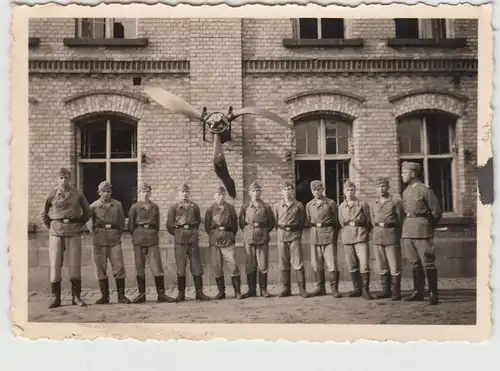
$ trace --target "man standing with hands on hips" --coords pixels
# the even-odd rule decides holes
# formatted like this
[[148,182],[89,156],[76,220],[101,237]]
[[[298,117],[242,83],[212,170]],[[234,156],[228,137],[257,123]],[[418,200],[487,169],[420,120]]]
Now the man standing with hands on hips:
[[61,303],[61,273],[65,251],[68,250],[68,264],[72,295],[72,305],[87,306],[81,298],[81,260],[82,252],[81,229],[89,220],[91,213],[88,201],[80,191],[70,185],[70,171],[63,167],[59,171],[59,187],[49,194],[45,202],[41,217],[43,223],[49,230],[49,246],[50,276],[52,299],[48,309],[59,307]]
[[[434,230],[437,226],[442,216],[442,211],[438,201],[433,191],[419,180],[418,176],[420,172],[420,164],[412,162],[404,162],[402,165],[402,172],[401,176],[402,180],[407,186],[403,193],[403,200],[404,210],[406,214],[402,230],[402,245],[412,265],[413,271],[414,292],[405,300],[410,301],[423,301],[425,297],[425,279],[424,268],[427,276],[429,295],[429,304],[434,305],[439,303],[438,296],[437,268],[435,265],[435,249],[433,241],[434,234]],[[423,262],[418,250],[424,250]]]

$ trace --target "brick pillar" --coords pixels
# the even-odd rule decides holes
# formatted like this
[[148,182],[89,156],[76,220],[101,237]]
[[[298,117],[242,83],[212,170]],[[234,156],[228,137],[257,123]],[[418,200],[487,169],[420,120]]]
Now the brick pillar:
[[[190,102],[201,111],[205,105],[209,112],[217,111],[227,114],[229,106],[238,109],[242,107],[242,28],[241,19],[190,19],[190,41],[189,48],[190,70]],[[211,143],[203,141],[202,127],[192,122],[190,142],[190,164],[191,176],[190,181],[192,197],[195,202],[199,202],[203,209],[213,198],[213,191],[219,182],[213,171],[211,135],[207,135]],[[226,157],[231,175],[236,183],[237,197],[240,201],[242,197],[243,171],[242,120],[238,119],[233,125],[232,130],[233,141],[224,144]]]

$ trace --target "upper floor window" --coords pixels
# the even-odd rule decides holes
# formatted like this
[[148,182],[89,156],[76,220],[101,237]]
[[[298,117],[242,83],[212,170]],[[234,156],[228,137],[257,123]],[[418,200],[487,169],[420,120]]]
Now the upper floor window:
[[396,37],[398,39],[436,39],[436,40],[449,38],[453,37],[452,34],[451,20],[447,19],[406,19],[403,18],[399,19],[395,19]]
[[297,121],[295,125],[296,151],[295,171],[296,175],[296,198],[304,204],[313,198],[310,188],[310,182],[314,180],[321,180],[325,187],[326,196],[334,200],[339,204],[343,201],[343,183],[349,178],[351,154],[351,124],[335,116],[324,116],[312,116]]
[[345,39],[345,24],[344,19],[340,18],[298,18],[297,38],[302,39]]
[[137,201],[137,173],[138,169],[137,152],[137,129],[136,125],[114,117],[102,117],[86,122],[78,126],[77,135],[79,146],[77,156],[77,183],[84,194],[91,203],[98,198],[97,191],[98,184],[104,180],[111,181],[113,188],[113,197],[122,203],[126,217],[131,205]]
[[[400,167],[403,161],[410,161],[419,163],[422,169],[420,179],[434,191],[444,212],[453,212],[454,208],[455,186],[454,182],[455,174],[454,166],[455,156],[455,138],[454,133],[455,119],[447,114],[433,113],[432,114],[414,115],[400,120],[398,127],[398,136],[400,159]],[[401,183],[401,190],[404,190],[405,185]]]
[[78,18],[76,21],[76,38],[93,39],[120,39],[137,38],[137,19],[131,18]]

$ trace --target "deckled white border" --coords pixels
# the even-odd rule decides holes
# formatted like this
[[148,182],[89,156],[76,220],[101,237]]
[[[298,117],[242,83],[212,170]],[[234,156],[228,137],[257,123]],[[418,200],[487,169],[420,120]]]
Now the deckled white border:
[[[378,336],[366,336],[368,330],[371,334],[376,335],[375,326],[341,326],[327,325],[314,328],[309,325],[295,325],[277,326],[263,325],[260,329],[256,325],[249,326],[231,325],[227,326],[215,325],[170,325],[144,326],[124,325],[100,326],[92,328],[84,325],[58,325],[57,329],[50,325],[31,326],[26,324],[24,319],[19,320],[19,315],[26,310],[26,263],[26,248],[11,250],[12,268],[14,272],[13,291],[13,304],[15,308],[12,319],[15,324],[21,327],[14,327],[19,331],[24,332],[24,336],[57,338],[61,331],[68,330],[67,335],[74,334],[89,338],[115,335],[115,338],[127,338],[119,335],[125,331],[129,336],[137,338],[165,338],[173,335],[177,337],[179,331],[183,331],[183,338],[207,339],[214,336],[236,339],[246,338],[251,331],[250,338],[254,338],[256,331],[262,330],[256,338],[267,338],[274,340],[278,338],[287,338],[291,340],[300,340],[305,338],[323,341],[341,336],[345,340],[355,340],[360,338],[360,333],[365,338],[378,338]],[[23,104],[27,105],[27,67],[26,60],[16,59],[13,83],[12,105],[14,109],[12,113],[12,126],[14,137],[12,142],[13,148],[23,144],[27,145],[27,110]],[[379,334],[387,338],[403,340],[424,338],[465,340],[476,341],[485,338],[484,333],[467,334],[468,328],[448,327],[431,328],[420,326],[385,326],[379,328]],[[19,246],[19,242],[26,244],[26,216],[27,208],[22,206],[27,204],[23,199],[27,193],[27,172],[24,168],[16,163],[12,168],[18,170],[12,175],[13,187],[18,193],[13,194],[11,202],[16,211],[12,216],[11,230],[13,238],[11,242],[11,246]],[[482,128],[481,124],[487,121],[491,114],[490,105],[492,73],[488,76],[488,65],[491,61],[485,46],[492,39],[487,20],[485,34],[484,27],[480,27],[480,62],[479,89],[481,98],[478,106],[479,116],[478,131]],[[171,355],[181,356],[183,350],[187,352],[185,355],[186,367],[193,366],[198,362],[206,367],[213,363],[204,363],[207,359],[218,360],[229,366],[241,368],[250,367],[250,363],[245,361],[239,362],[235,359],[230,361],[227,356],[223,358],[203,357],[194,353],[203,343],[195,344],[179,349],[181,342],[169,342]],[[412,356],[407,356],[408,360],[396,361],[403,353],[403,345],[395,345],[399,348],[390,358],[385,358],[387,362],[384,368],[389,369],[393,367],[411,369],[415,366],[423,367],[417,363],[421,358],[428,367],[430,364],[439,365],[439,359],[431,360],[433,353],[430,349],[405,349]],[[177,16],[173,13],[183,10],[182,17],[195,15],[185,13],[194,11],[198,17],[238,16],[238,12],[246,17],[259,17],[263,8],[255,5],[245,9],[225,7],[224,13],[219,8],[205,8],[202,14],[200,9],[183,6],[169,10],[169,16]],[[491,244],[490,235],[491,207],[480,206],[478,210],[478,222],[483,226],[478,231],[478,261],[480,267],[489,267],[488,249]],[[330,347],[325,354],[331,354],[330,361],[325,366],[331,369],[335,364],[339,368],[345,369],[334,355],[349,352],[355,352],[349,362],[357,362],[363,359],[368,359],[367,342],[363,342],[354,347],[345,348],[341,345],[321,344],[313,350],[318,352],[326,346]],[[76,364],[67,359],[62,359],[63,350],[52,355],[56,361],[50,363],[53,371],[60,366],[65,369],[73,369],[81,365],[80,360],[84,359],[88,362],[94,361],[103,368],[110,369],[108,365],[118,366],[120,359],[106,351],[107,362],[102,364],[104,358],[96,356],[92,358],[86,355],[84,350],[78,349],[82,353],[77,358]],[[355,9],[350,7],[335,11],[336,16],[349,16],[359,18],[364,17],[371,18],[375,16],[386,18],[395,17],[395,5],[379,7],[376,11],[365,6]],[[414,11],[433,12],[432,17],[469,18],[481,12],[484,17],[486,9],[472,6],[461,16],[454,15],[462,7],[437,7],[433,8],[418,6],[410,8]],[[489,272],[480,268],[478,272],[478,286],[479,291],[478,304],[478,320],[489,321],[489,293],[487,289]],[[286,354],[284,349],[276,353],[276,349],[269,348],[279,344],[266,344],[253,342],[252,344],[241,344],[233,343],[226,346],[225,353],[235,355],[240,353],[234,346],[241,345],[242,349],[252,350],[254,354],[274,353],[282,358]],[[301,365],[308,368],[318,368],[310,362],[315,358],[301,350],[293,350],[297,343],[280,348],[289,348],[293,355],[291,360],[295,366]],[[13,53],[23,48],[23,54],[27,55],[27,29],[21,26],[18,33],[16,29],[14,43],[22,46],[17,50],[14,46]],[[66,16],[75,16],[71,12],[74,6],[64,7],[49,6],[46,17]],[[85,15],[80,11],[78,16],[96,16],[104,11],[111,11],[114,15],[118,14],[114,6],[101,7],[84,7]],[[169,364],[173,365],[164,351],[157,348],[158,353],[153,352],[146,360],[159,367],[158,358],[162,359],[164,363],[163,370]],[[136,356],[132,358],[128,356],[123,359],[123,364],[129,367],[138,367],[152,369],[146,361]],[[482,145],[478,149],[479,164],[484,164],[491,153],[490,145],[482,140]],[[456,360],[462,358],[463,352],[454,347],[452,357],[443,354],[448,350],[440,350],[443,361],[446,361],[446,368],[452,367],[450,363],[452,359]],[[278,11],[277,16],[285,16],[283,8],[270,7],[265,9],[266,17],[275,17],[273,11]],[[307,13],[313,16],[314,8],[319,8],[323,16],[331,8],[313,7],[299,9],[302,16]],[[27,164],[27,147],[20,151],[14,150],[16,154],[16,161],[23,161]],[[141,10],[141,17],[156,16],[160,14],[152,8]],[[246,359],[254,359],[260,364],[264,363],[271,367],[267,359],[259,362],[253,355]],[[30,359],[18,353],[18,362]],[[379,344],[369,347],[380,354]],[[408,16],[408,9],[404,9],[398,16]],[[410,348],[421,348],[425,344],[412,344]],[[362,366],[355,367],[350,363],[348,369],[359,370]],[[213,348],[217,343],[213,342],[204,345],[209,348]],[[67,350],[66,344],[54,344],[55,347],[61,347]],[[14,353],[1,351],[11,359]],[[40,12],[35,8],[24,8],[31,12]],[[470,367],[482,367],[475,362],[470,363]],[[178,358],[175,363],[181,367],[182,359]],[[480,302],[484,299],[486,294],[486,308]],[[103,342],[99,341],[99,351],[104,350],[102,346]],[[280,361],[281,369],[286,364],[284,359]],[[304,344],[303,348],[310,348],[312,344]],[[468,362],[464,359],[460,364],[464,366]],[[34,359],[33,368],[40,359]],[[1,156],[2,161],[6,161],[7,156]],[[38,343],[38,347],[43,347],[43,343]],[[8,271],[3,269],[4,277]],[[145,337],[145,328],[149,328]],[[480,140],[485,137],[480,133]],[[157,342],[154,347],[161,346]],[[486,95],[487,100],[481,99]],[[285,17],[292,17],[290,13]],[[266,345],[268,348],[259,348]],[[489,135],[485,141],[490,140]],[[17,22],[13,27],[18,27]],[[137,17],[137,11],[133,12]],[[21,135],[17,135],[19,129]],[[9,101],[4,98],[3,102]],[[231,12],[230,16],[225,14]]]

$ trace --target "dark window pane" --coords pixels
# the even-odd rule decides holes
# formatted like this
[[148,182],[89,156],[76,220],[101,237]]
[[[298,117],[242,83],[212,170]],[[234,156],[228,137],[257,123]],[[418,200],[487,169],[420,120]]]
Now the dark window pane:
[[318,37],[318,19],[316,18],[300,18],[299,21],[299,28],[300,38],[303,39],[317,39]]
[[343,189],[343,185],[345,181],[349,178],[349,160],[327,160],[325,162],[326,192],[326,196],[332,199],[339,204],[344,200]]
[[325,136],[328,137],[336,137],[337,135],[337,123],[334,121],[326,121],[325,124]]
[[338,140],[338,149],[337,147],[338,154],[348,154],[349,150],[349,138],[347,137],[339,137]]
[[449,212],[453,211],[453,200],[452,177],[452,159],[429,159],[428,162],[429,170],[428,168],[429,184],[430,188],[434,191],[442,208],[443,212]]
[[[406,161],[410,162],[414,162],[420,164],[421,170],[421,171],[419,175],[420,180],[423,182],[425,181],[424,176],[423,159],[412,159],[408,160],[400,160],[399,169],[401,174],[401,171],[402,163]],[[402,182],[401,177],[400,180],[400,185],[401,193],[404,191],[407,185]]]
[[411,138],[410,139],[410,146],[409,153],[421,153],[421,138],[419,137],[413,137]]
[[321,39],[344,39],[344,19],[340,18],[322,18],[321,21]]
[[106,158],[106,121],[97,121],[84,125],[81,130],[81,139],[80,143],[81,147],[80,150],[82,159],[89,159]]
[[132,125],[118,121],[111,122],[111,158],[136,158],[137,154],[136,153],[137,142],[136,131],[136,127]]
[[131,205],[137,201],[137,163],[111,163],[111,182],[113,186],[113,197],[122,203],[124,210],[126,216],[131,206]]
[[400,153],[405,153],[403,154],[411,153],[410,150],[410,141],[406,138],[400,138],[399,141],[399,149]]
[[434,38],[437,39],[444,39],[447,37],[446,30],[446,20],[444,19],[433,19],[431,20],[432,26],[432,33]]
[[307,154],[307,143],[306,139],[298,139],[297,137],[296,142],[296,154]]
[[406,154],[411,153],[421,153],[421,128],[422,122],[420,118],[409,118],[403,120],[399,122],[397,130],[399,143],[400,153]]
[[295,135],[297,140],[302,139],[304,139],[304,141],[307,137],[307,123],[304,123],[300,122],[302,123],[297,123],[295,126]]
[[430,115],[426,117],[426,125],[427,132],[429,151],[430,154],[445,154],[450,153],[450,127],[453,123],[453,119],[448,116],[442,115]]
[[331,138],[326,138],[326,153],[329,154],[337,154],[337,141],[335,137],[329,137]]
[[320,162],[312,160],[311,161],[305,160],[295,161],[296,185],[296,196],[297,200],[304,204],[304,205],[313,198],[312,194],[310,190],[310,182],[314,180],[320,180],[321,178]]
[[312,138],[314,139],[309,139],[307,143],[307,147],[308,149],[307,154],[312,155],[317,155],[319,152],[318,146],[318,142],[317,138]]
[[303,121],[295,124],[296,148],[296,153],[299,154],[318,155],[319,152],[318,147],[318,133],[319,123],[316,121]]
[[99,197],[97,192],[99,183],[106,180],[106,167],[105,163],[84,163],[80,165],[80,185],[83,193],[89,202],[90,204],[94,201]]
[[395,19],[395,28],[396,38],[407,39],[419,39],[418,19]]

